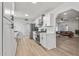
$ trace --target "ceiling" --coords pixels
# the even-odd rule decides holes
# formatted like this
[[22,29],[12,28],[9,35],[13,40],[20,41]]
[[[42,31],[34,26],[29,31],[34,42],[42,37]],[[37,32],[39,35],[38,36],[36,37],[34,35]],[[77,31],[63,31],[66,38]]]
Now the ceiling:
[[[44,13],[48,12],[54,9],[58,6],[62,4],[64,2],[38,2],[35,4],[34,4],[31,2],[15,2],[15,16],[20,18],[21,20],[21,18],[25,19],[26,18],[30,20],[33,20]],[[30,16],[25,16],[25,14],[28,14]]]
[[62,17],[64,21],[70,21],[79,20],[79,11],[72,9],[65,11],[61,13],[57,16],[57,18],[59,21]]

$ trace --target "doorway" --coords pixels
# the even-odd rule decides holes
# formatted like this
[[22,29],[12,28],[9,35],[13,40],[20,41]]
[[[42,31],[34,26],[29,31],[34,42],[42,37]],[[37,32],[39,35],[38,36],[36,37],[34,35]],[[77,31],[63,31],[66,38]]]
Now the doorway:
[[78,32],[75,31],[79,31],[79,11],[77,11],[73,9],[69,9],[69,10],[62,12],[59,14],[58,15],[56,19],[56,36],[57,44],[57,48],[58,48],[64,51],[64,52],[68,52],[66,53],[73,55],[78,55],[78,48],[79,50],[78,46],[79,38]]

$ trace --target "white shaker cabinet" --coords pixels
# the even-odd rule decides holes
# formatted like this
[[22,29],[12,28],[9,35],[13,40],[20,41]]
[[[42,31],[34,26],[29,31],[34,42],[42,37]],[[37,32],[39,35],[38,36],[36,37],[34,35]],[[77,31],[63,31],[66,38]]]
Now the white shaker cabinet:
[[46,33],[40,33],[40,44],[45,47],[47,46],[47,44]]
[[53,20],[54,22],[53,18],[53,14],[46,14],[43,19],[43,23],[44,21],[43,26],[53,26]]
[[44,21],[43,26],[50,26],[50,15],[45,15],[43,19],[43,23]]
[[54,33],[47,33],[47,39],[46,37],[47,41],[46,39],[47,43],[47,49],[49,50],[55,48],[56,48],[56,41],[55,37],[56,37]]
[[49,50],[55,48],[56,48],[56,40],[52,39],[54,38],[54,34],[52,33],[40,33],[40,44],[45,48]]
[[33,31],[33,39],[36,40],[36,31]]

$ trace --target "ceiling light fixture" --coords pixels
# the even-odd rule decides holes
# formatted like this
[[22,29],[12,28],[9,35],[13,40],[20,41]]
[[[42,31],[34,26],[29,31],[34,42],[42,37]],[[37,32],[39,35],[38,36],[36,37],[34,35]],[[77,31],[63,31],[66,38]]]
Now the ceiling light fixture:
[[77,16],[76,19],[79,19]]
[[30,16],[27,14],[25,14],[25,16]]
[[64,13],[64,15],[67,15],[67,13]]
[[36,4],[38,2],[33,2],[31,3]]

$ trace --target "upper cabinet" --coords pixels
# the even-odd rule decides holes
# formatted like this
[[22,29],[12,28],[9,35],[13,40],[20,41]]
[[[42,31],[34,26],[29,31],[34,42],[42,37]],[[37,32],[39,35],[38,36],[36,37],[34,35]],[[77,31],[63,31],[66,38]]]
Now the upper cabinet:
[[42,14],[40,19],[39,20],[39,27],[42,27],[43,25],[43,20],[45,15],[43,14]]
[[35,27],[39,27],[39,23],[40,17],[38,18],[34,21],[35,25]]
[[44,16],[43,21],[43,26],[52,26],[52,15],[50,14],[48,14]]
[[35,23],[36,27],[42,28],[43,27],[50,27],[55,25],[54,17],[53,14],[49,13],[51,14],[44,14],[40,16],[40,17],[35,20]]

